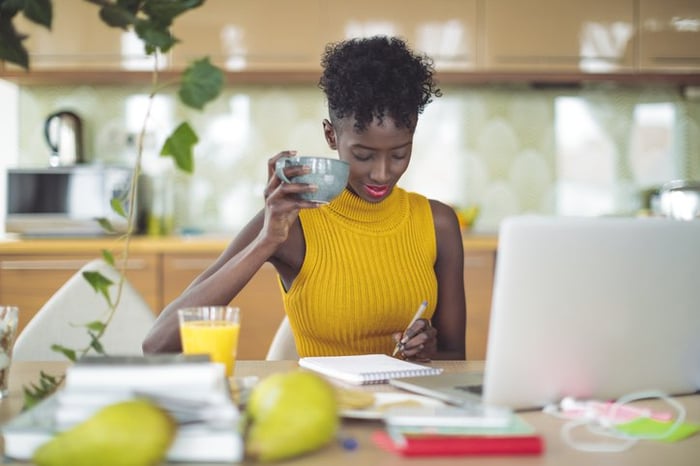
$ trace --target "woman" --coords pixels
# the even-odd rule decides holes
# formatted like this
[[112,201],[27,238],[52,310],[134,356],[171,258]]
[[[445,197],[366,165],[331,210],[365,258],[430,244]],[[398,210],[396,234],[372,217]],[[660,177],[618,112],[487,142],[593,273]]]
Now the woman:
[[[265,192],[265,206],[229,245],[225,252],[174,301],[160,315],[143,345],[145,352],[178,351],[180,347],[176,310],[187,306],[228,304],[266,261],[277,269],[283,289],[283,299],[300,356],[375,353],[392,353],[397,342],[404,358],[415,359],[465,359],[465,309],[462,238],[455,212],[445,204],[399,188],[397,183],[410,164],[413,136],[419,115],[433,97],[442,95],[434,82],[432,61],[408,50],[404,42],[395,38],[377,37],[345,41],[327,46],[322,62],[324,70],[319,85],[328,100],[329,118],[323,121],[323,133],[330,148],[351,165],[347,188],[329,204],[321,206],[297,198],[297,193],[313,191],[315,186],[282,182],[274,173],[277,159],[297,154],[294,150],[281,152],[268,161],[268,182]],[[405,329],[423,300],[429,303],[424,317]],[[307,167],[288,167],[285,172],[289,178],[306,172]]]

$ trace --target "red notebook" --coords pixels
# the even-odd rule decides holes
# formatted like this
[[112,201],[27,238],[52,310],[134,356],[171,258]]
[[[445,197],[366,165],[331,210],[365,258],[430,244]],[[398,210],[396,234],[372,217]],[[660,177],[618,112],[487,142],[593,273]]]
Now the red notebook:
[[501,435],[491,436],[473,435],[459,435],[455,436],[423,434],[415,435],[403,435],[396,439],[382,429],[373,433],[372,438],[376,445],[385,450],[400,454],[404,456],[457,456],[480,455],[540,455],[544,449],[544,443],[542,437],[536,434],[507,436]]

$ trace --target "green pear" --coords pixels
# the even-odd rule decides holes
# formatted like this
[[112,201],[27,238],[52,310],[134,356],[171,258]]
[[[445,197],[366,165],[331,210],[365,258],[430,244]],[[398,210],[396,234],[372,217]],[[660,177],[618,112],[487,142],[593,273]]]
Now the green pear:
[[253,388],[246,407],[247,420],[249,424],[246,437],[246,452],[250,457],[263,461],[274,461],[293,457],[314,451],[329,443],[335,436],[339,424],[338,407],[335,391],[327,381],[318,375],[306,371],[299,370],[290,372],[273,374],[264,379]]
[[40,446],[34,453],[32,460],[38,466],[146,466],[158,464],[164,457],[176,434],[177,425],[170,415],[148,400],[135,399],[117,403],[104,407],[88,419],[70,429],[57,434],[54,438]]

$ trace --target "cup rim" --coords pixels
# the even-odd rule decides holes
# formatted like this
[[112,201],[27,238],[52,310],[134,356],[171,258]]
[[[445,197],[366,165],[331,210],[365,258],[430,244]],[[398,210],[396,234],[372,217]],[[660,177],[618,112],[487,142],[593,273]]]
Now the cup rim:
[[[177,313],[180,323],[187,317],[202,317],[199,319],[188,319],[191,320],[230,320],[223,317],[231,313],[233,318],[231,320],[236,322],[240,320],[240,309],[238,306],[224,305],[205,305],[201,306],[190,306],[178,309]],[[224,315],[218,317],[214,315],[221,311],[225,311]],[[206,316],[201,315],[202,311],[206,311]]]
[[302,162],[302,161],[310,159],[315,159],[328,160],[341,163],[350,166],[349,162],[333,157],[322,156],[304,155],[298,155],[294,156],[282,157],[277,160],[276,164],[282,163],[286,160],[290,160]]

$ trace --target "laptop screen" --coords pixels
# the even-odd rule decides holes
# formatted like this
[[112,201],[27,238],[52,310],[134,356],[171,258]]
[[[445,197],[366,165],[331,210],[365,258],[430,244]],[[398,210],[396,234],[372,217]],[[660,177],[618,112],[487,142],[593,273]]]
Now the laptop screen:
[[484,402],[519,408],[540,407],[567,396],[607,399],[642,390],[659,389],[671,394],[695,392],[700,385],[700,221],[682,221],[654,218],[574,218],[522,216],[505,219],[500,229],[483,394]]

